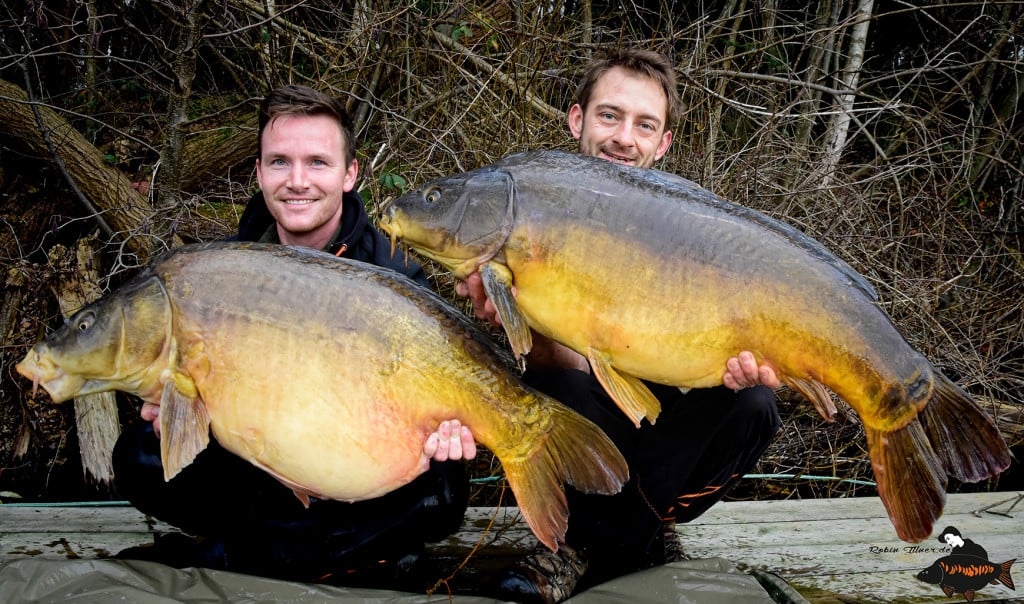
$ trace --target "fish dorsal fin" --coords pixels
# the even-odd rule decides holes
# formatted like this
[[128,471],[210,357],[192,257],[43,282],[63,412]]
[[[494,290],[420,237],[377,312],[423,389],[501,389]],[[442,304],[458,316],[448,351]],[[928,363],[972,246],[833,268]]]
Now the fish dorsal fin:
[[[183,393],[176,382],[180,381],[187,385],[191,380],[182,374],[176,374],[175,379],[166,380],[160,404],[161,455],[165,480],[170,480],[193,461],[196,456],[208,446],[210,419],[204,404],[198,396],[191,397]],[[196,391],[192,383],[186,390]]]
[[630,375],[618,372],[611,364],[607,356],[592,348],[587,351],[587,358],[594,373],[598,380],[617,405],[638,428],[641,421],[645,417],[653,424],[660,413],[661,407],[660,403],[640,379]]
[[512,292],[513,280],[513,275],[507,266],[495,261],[491,261],[481,266],[480,270],[485,292],[495,306],[516,358],[520,359],[532,349],[532,337],[528,322],[519,307]]
[[812,379],[802,379],[787,377],[783,377],[782,382],[797,391],[810,401],[822,417],[828,422],[833,423],[837,410],[831,396],[822,383]]

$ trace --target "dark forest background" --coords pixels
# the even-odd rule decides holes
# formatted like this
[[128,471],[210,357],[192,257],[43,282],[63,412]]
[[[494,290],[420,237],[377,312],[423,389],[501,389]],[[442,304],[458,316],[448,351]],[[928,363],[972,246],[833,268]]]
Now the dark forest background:
[[[356,121],[361,189],[372,217],[393,195],[435,177],[481,166],[511,152],[537,148],[574,148],[564,121],[580,68],[600,48],[634,45],[666,52],[675,62],[685,106],[671,150],[658,167],[692,179],[723,196],[787,222],[820,240],[865,275],[879,292],[882,305],[911,342],[993,414],[1018,454],[1024,437],[1024,206],[1024,114],[1018,109],[1024,92],[1024,2],[714,0],[605,2],[580,0],[366,2],[247,0],[13,0],[0,7],[0,251],[4,284],[0,307],[0,502],[117,498],[109,486],[109,445],[122,423],[136,419],[138,403],[120,395],[56,406],[13,371],[13,365],[68,313],[115,286],[162,249],[231,234],[248,197],[254,190],[255,112],[261,96],[283,82],[308,84],[344,98]],[[846,406],[834,424],[826,424],[795,394],[783,392],[784,428],[757,469],[767,477],[743,481],[733,497],[766,498],[874,494],[860,422]],[[1022,488],[1014,470],[999,480],[970,488]],[[473,468],[482,479],[501,472],[485,455]],[[435,284],[450,295],[450,279],[436,270]],[[478,495],[483,502],[499,487],[483,481]]]

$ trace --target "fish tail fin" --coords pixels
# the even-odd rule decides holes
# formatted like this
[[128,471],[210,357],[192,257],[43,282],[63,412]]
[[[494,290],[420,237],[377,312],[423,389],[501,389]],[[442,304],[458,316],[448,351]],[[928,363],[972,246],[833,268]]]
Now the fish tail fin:
[[893,431],[885,431],[865,425],[871,460],[879,494],[899,538],[905,541],[917,543],[929,537],[935,521],[941,514],[945,503],[946,475],[939,458],[933,450],[924,429],[918,420],[914,419],[901,428]]
[[568,520],[568,507],[563,484],[568,484],[585,493],[616,494],[628,478],[628,468],[625,461],[611,440],[593,423],[561,404],[552,404],[551,428],[542,441],[525,455],[515,455],[510,459],[499,457],[523,517],[539,540],[553,551],[557,551],[559,542],[563,542]]
[[976,482],[994,476],[1007,468],[1011,460],[1010,452],[994,421],[969,395],[941,373],[935,372],[931,399],[918,416],[925,429],[929,441],[947,473],[961,482]]
[[1011,559],[999,565],[1000,569],[1000,573],[997,578],[998,581],[1010,589],[1015,591],[1015,586],[1010,573],[1010,568],[1017,559]]

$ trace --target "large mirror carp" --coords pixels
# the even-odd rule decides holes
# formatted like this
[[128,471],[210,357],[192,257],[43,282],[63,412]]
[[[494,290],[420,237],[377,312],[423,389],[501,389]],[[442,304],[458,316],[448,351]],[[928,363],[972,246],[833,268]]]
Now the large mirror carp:
[[818,242],[791,227],[755,211],[725,201],[694,183],[661,171],[623,166],[601,159],[557,151],[537,151],[511,155],[489,166],[433,181],[394,200],[385,210],[380,226],[396,240],[447,267],[459,279],[478,271],[517,356],[529,352],[532,328],[582,354],[607,392],[633,421],[655,420],[661,406],[640,379],[686,388],[721,385],[727,359],[746,349],[774,370],[784,384],[802,393],[828,421],[837,412],[827,388],[851,405],[864,424],[878,491],[900,538],[915,543],[928,537],[944,506],[947,478],[971,483],[996,475],[1010,464],[1010,453],[992,419],[965,393],[908,344],[876,302],[876,294],[864,278]]
[[60,402],[85,393],[120,390],[158,404],[164,474],[168,481],[207,446],[210,430],[222,446],[275,476],[308,504],[308,496],[353,501],[379,496],[411,481],[429,466],[422,446],[443,419],[459,419],[500,460],[523,516],[542,543],[555,550],[564,537],[568,511],[562,484],[567,483],[585,492],[616,493],[629,475],[624,459],[602,430],[557,401],[523,385],[483,332],[432,292],[393,271],[308,250],[267,244],[220,243],[179,247],[162,256],[130,282],[69,318],[64,325],[32,348],[16,369]]

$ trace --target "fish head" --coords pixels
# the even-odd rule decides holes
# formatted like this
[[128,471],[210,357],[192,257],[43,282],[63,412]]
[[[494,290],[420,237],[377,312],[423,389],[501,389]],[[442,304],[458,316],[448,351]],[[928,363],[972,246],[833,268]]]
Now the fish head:
[[916,576],[917,579],[930,584],[938,584],[943,580],[944,574],[937,560],[932,566],[920,571]]
[[498,253],[511,232],[514,215],[515,187],[512,177],[505,171],[491,166],[477,170],[438,179],[393,200],[383,211],[380,226],[394,242],[398,241],[445,266],[457,277],[464,278]]
[[165,351],[169,333],[171,309],[162,285],[156,277],[133,283],[75,313],[59,328],[33,347],[15,367],[20,374],[33,381],[34,385],[43,387],[55,402],[62,402],[81,395],[116,390],[139,394],[153,387],[151,376],[154,363]]

